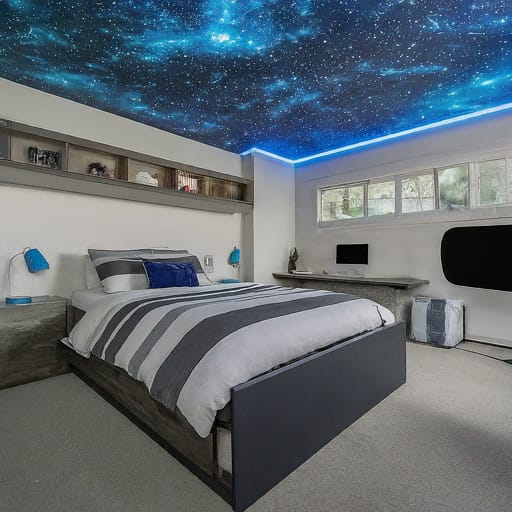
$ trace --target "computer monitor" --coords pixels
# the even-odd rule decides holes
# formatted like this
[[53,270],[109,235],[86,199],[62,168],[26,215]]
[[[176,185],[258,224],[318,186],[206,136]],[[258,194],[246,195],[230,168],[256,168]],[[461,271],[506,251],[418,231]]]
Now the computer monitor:
[[336,247],[336,264],[361,264],[368,265],[368,244],[338,244]]

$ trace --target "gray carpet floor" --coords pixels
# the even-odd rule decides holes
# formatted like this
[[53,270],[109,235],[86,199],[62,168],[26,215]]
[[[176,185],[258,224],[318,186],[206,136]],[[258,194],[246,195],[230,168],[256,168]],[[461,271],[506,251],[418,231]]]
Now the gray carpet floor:
[[512,360],[512,348],[505,347],[474,342],[469,341],[465,341],[458,345],[456,349],[464,350],[497,359],[508,361]]
[[[512,366],[481,355],[460,350],[448,350],[408,343],[408,382],[329,444],[252,507],[250,512],[279,511],[371,512],[376,511],[468,512],[475,511],[508,512],[512,510]],[[131,512],[194,511],[228,512],[229,507],[168,454],[76,377],[70,374],[0,391],[0,512]]]

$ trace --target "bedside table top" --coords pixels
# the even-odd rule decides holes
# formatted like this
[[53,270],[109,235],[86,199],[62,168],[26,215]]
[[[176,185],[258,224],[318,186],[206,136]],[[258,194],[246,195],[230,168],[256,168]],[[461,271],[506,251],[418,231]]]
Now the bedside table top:
[[45,296],[36,296],[32,297],[32,302],[27,304],[6,304],[4,298],[0,303],[0,308],[20,308],[43,304],[58,303],[65,302],[66,304],[69,300],[63,297],[57,296],[43,295]]

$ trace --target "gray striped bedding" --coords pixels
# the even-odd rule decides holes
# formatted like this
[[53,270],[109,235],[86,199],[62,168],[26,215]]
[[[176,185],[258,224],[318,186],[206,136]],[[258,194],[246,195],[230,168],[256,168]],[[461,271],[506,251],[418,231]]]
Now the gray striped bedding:
[[123,291],[146,289],[150,287],[142,259],[150,259],[158,261],[187,262],[192,262],[196,271],[200,286],[211,284],[204,271],[197,257],[186,250],[148,249],[122,250],[105,250],[89,249],[88,253],[94,265],[99,278],[106,293],[113,293]]
[[83,356],[94,355],[125,370],[133,377],[145,383],[151,395],[173,411],[180,411],[201,437],[206,437],[211,429],[217,412],[229,402],[231,388],[280,365],[343,339],[372,330],[384,324],[394,322],[394,316],[389,310],[371,301],[349,295],[318,290],[296,289],[252,283],[238,283],[229,285],[214,285],[207,287],[142,290],[120,293],[101,299],[78,323],[65,341]]

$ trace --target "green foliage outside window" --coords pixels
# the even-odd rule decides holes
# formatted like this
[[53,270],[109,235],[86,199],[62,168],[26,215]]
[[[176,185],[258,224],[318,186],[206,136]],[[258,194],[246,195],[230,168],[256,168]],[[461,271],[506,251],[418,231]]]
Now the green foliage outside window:
[[439,189],[439,204],[440,208],[455,207],[467,207],[469,204],[469,167],[467,164],[444,169],[438,171]]

